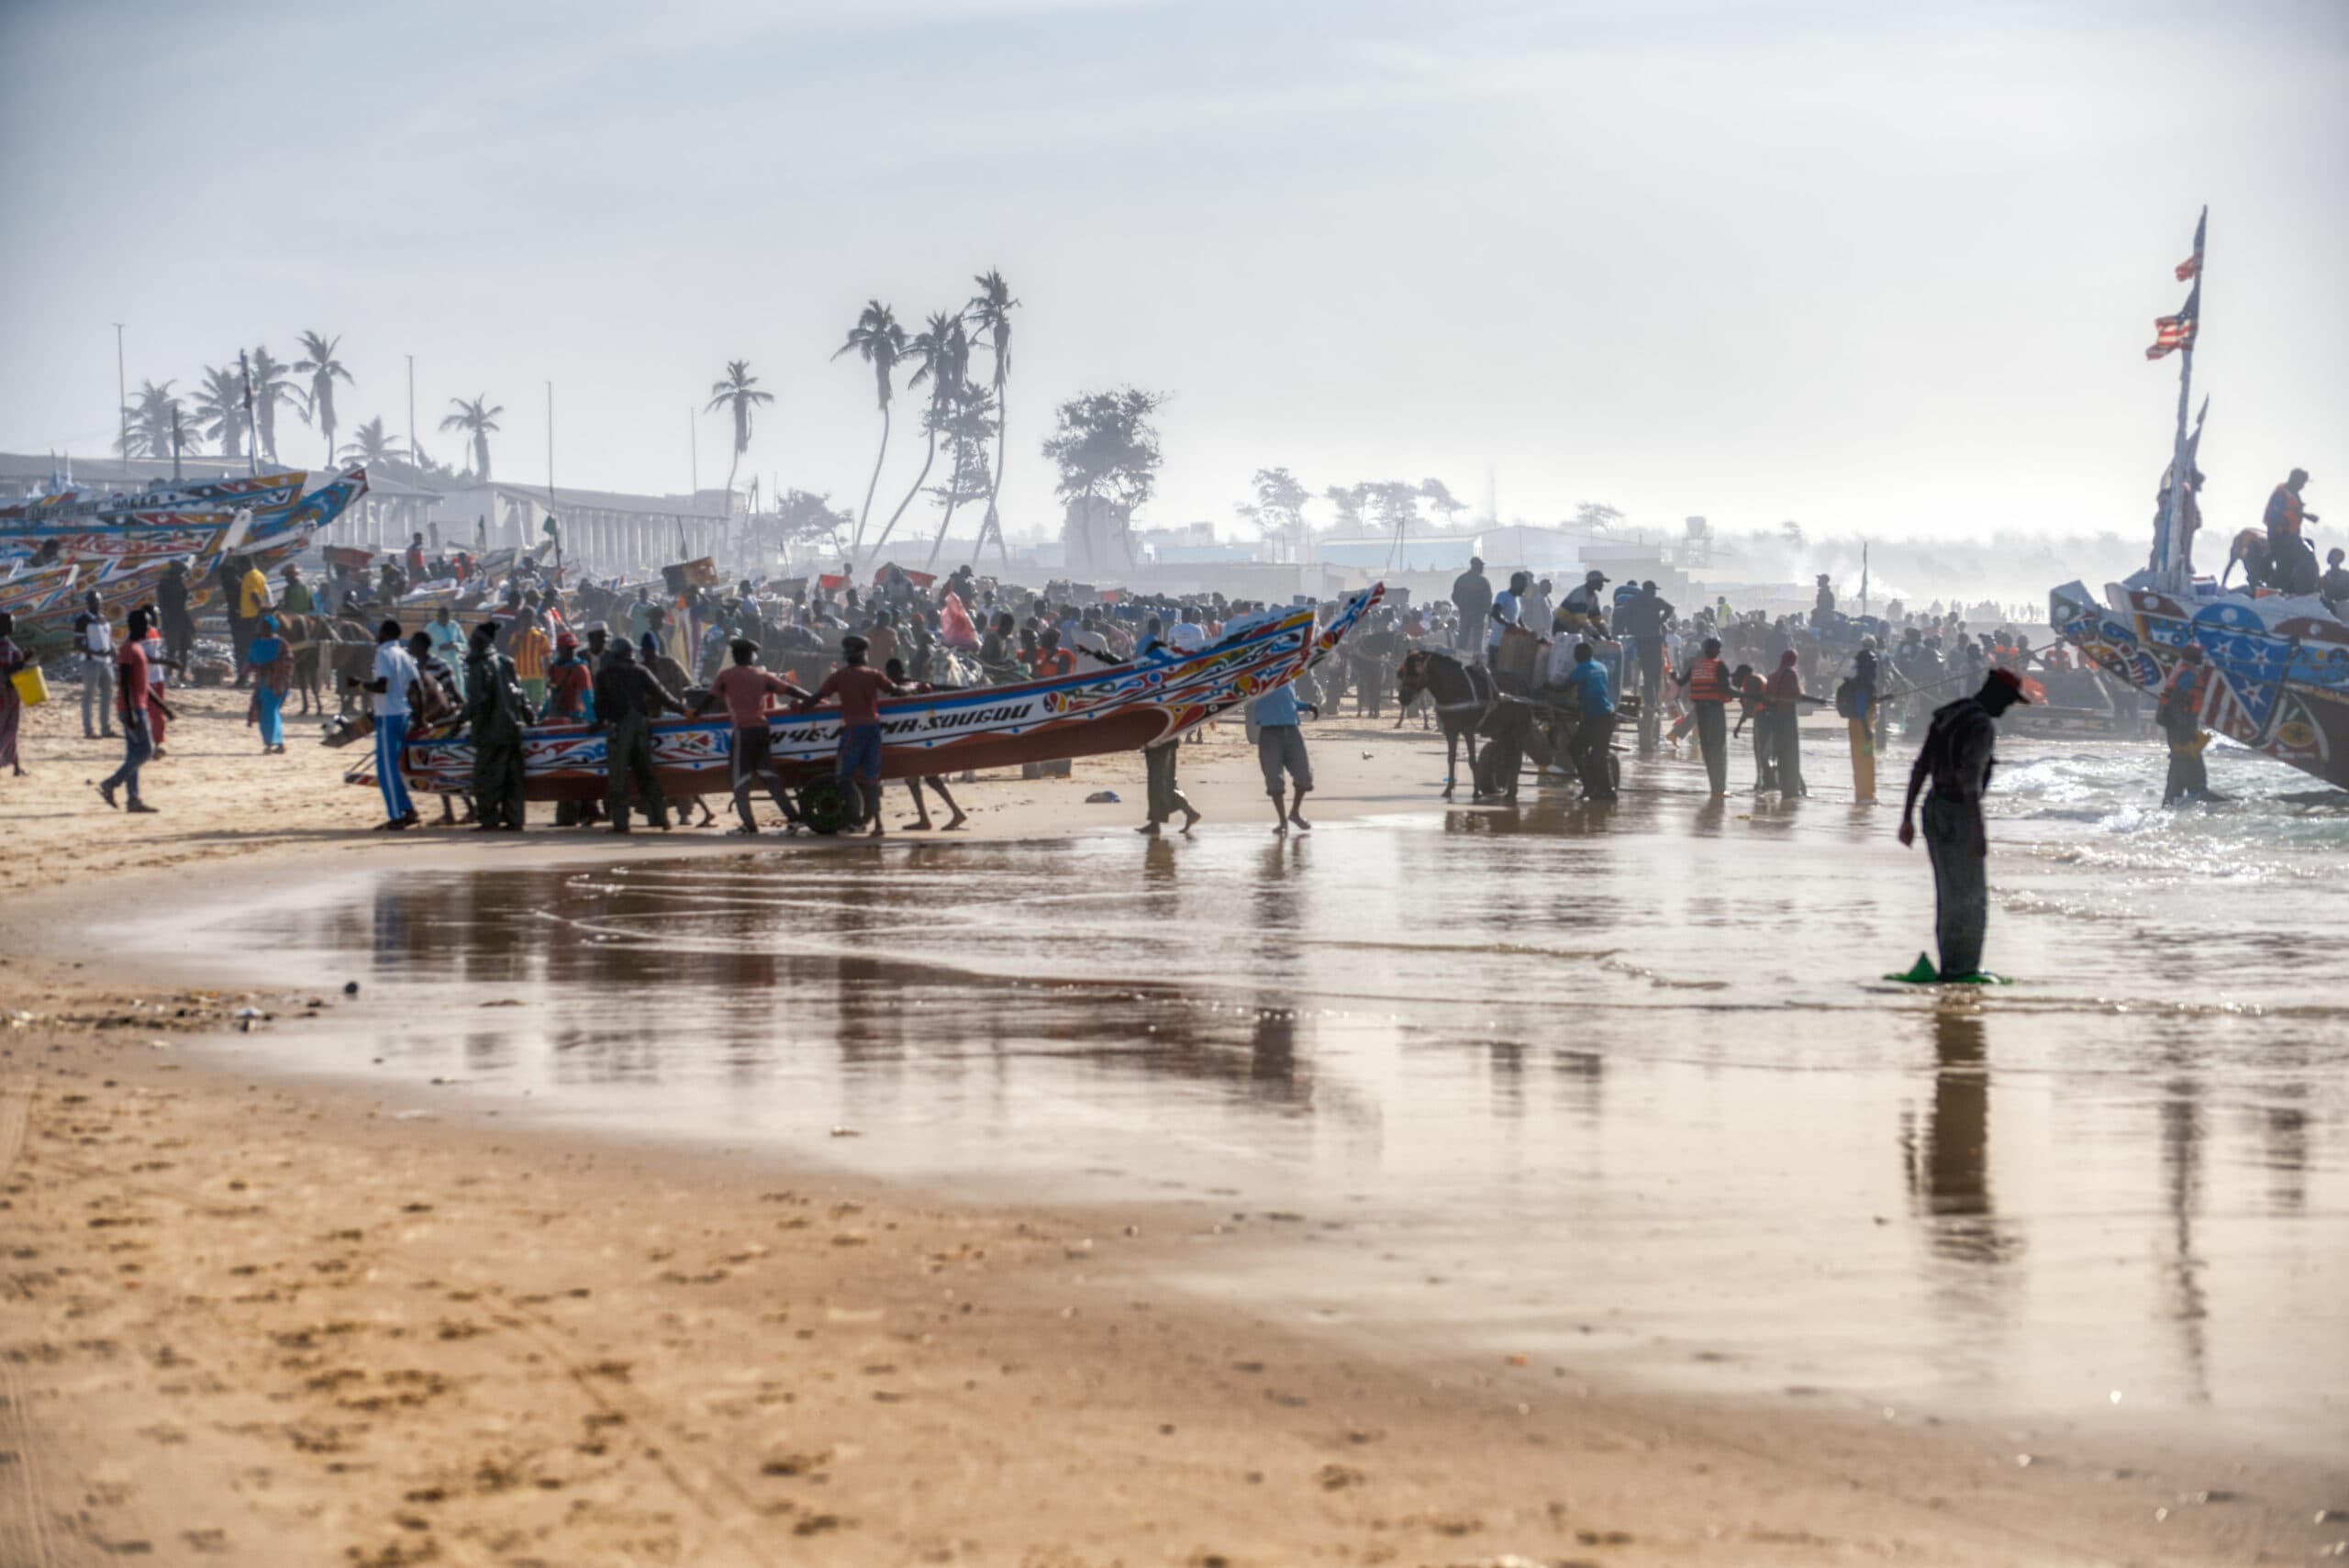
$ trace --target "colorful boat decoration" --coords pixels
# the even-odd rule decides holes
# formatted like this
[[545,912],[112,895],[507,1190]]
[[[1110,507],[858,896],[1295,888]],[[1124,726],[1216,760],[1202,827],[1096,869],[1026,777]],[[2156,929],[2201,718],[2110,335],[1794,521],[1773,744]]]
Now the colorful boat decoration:
[[61,497],[39,497],[0,513],[0,555],[43,554],[75,561],[206,555],[237,548],[245,539],[276,534],[308,518],[337,516],[367,486],[363,467],[330,474],[300,472],[88,500],[61,507],[46,505]]
[[[995,768],[1132,751],[1178,734],[1291,682],[1336,646],[1384,595],[1381,584],[1347,598],[1325,626],[1310,606],[1271,612],[1228,628],[1221,641],[1192,654],[1157,657],[1045,680],[930,693],[882,703],[884,779],[898,779],[972,768]],[[526,797],[541,801],[600,798],[607,789],[604,735],[583,725],[555,725],[528,729],[523,745]],[[663,791],[678,795],[729,793],[731,726],[720,718],[671,719],[653,725],[654,765]],[[768,724],[774,757],[787,778],[811,783],[830,776],[841,728],[837,708],[771,714]],[[473,748],[462,735],[411,740],[404,750],[403,771],[411,791],[423,795],[470,792]],[[347,782],[373,787],[376,781],[370,763],[346,774]]]
[[21,617],[41,612],[71,595],[77,579],[77,565],[70,562],[61,562],[46,567],[22,567],[11,573],[0,574],[0,610]]
[[2344,789],[2349,787],[2349,628],[2321,597],[2276,594],[2251,587],[2230,591],[2195,574],[2190,552],[2199,510],[2195,493],[2202,417],[2188,427],[2193,356],[2202,316],[2207,208],[2189,261],[2176,269],[2177,279],[2195,281],[2181,313],[2156,320],[2158,337],[2147,359],[2180,353],[2180,385],[2173,450],[2148,568],[2107,589],[2102,606],[2078,581],[2052,591],[2050,623],[2088,660],[2143,692],[2164,691],[2190,645],[2201,647],[2210,679],[2203,683],[2199,723],[2232,740]]
[[2051,618],[2058,633],[2095,663],[2144,691],[2158,693],[2169,682],[2188,645],[2201,646],[2208,673],[2200,717],[2204,727],[2343,788],[2349,788],[2349,628],[2317,598],[2206,592],[2186,597],[2134,581],[2107,587],[2109,608],[2099,605],[2083,584],[2072,583],[2051,593]]

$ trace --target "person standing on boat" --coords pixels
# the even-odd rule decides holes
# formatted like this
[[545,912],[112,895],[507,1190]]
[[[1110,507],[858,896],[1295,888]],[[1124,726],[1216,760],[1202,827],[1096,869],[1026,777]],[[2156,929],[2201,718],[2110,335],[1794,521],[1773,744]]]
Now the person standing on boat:
[[2286,593],[2309,594],[2316,592],[2317,576],[2313,549],[2303,538],[2304,525],[2320,520],[2317,515],[2305,509],[2302,494],[2310,477],[2306,470],[2295,468],[2270,495],[2265,515],[2272,572]]
[[[1936,888],[1936,935],[1941,980],[1964,980],[1977,976],[1987,928],[1987,833],[1981,805],[1995,766],[1996,719],[2013,705],[2026,701],[2020,676],[2004,669],[1992,672],[1976,695],[1938,707],[1912,769],[1898,837],[1904,848],[1915,844],[1918,795],[1930,783],[1923,812],[1924,830]],[[1936,976],[1912,970],[1920,980]],[[1919,971],[1929,970],[1920,958]]]
[[2201,714],[2210,678],[2202,646],[2190,642],[2180,651],[2180,661],[2159,696],[2155,721],[2167,739],[2169,763],[2164,789],[2163,806],[2199,801],[2209,794],[2207,768],[2204,756],[2208,740],[2201,728]]
[[[1257,729],[1258,759],[1275,810],[1276,833],[1286,834],[1290,825],[1309,832],[1311,826],[1301,815],[1302,799],[1314,787],[1309,759],[1301,731],[1300,710],[1319,714],[1318,706],[1299,702],[1293,682],[1280,686],[1252,702],[1248,716]],[[1294,804],[1284,810],[1284,775],[1294,787]]]
[[1484,573],[1485,562],[1481,557],[1472,557],[1467,570],[1456,578],[1450,594],[1457,617],[1454,648],[1473,660],[1480,658],[1486,640],[1484,630],[1494,604],[1494,591]]
[[883,765],[883,735],[877,704],[881,695],[905,695],[904,689],[867,663],[869,645],[864,638],[852,633],[841,640],[845,663],[828,677],[806,707],[828,698],[838,698],[841,717],[838,767],[839,783],[856,810],[856,820],[871,819],[870,836],[883,837],[881,783]]
[[2339,615],[2349,609],[2349,567],[2344,567],[2344,550],[2335,547],[2327,554],[2328,568],[2320,582],[2320,593],[2335,614]]

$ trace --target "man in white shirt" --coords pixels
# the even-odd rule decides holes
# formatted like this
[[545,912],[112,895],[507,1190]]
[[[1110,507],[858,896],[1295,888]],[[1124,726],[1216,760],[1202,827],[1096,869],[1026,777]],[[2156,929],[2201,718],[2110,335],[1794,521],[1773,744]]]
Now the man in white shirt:
[[[85,613],[81,617],[82,690],[82,717],[86,739],[113,738],[116,732],[113,727],[115,673],[114,638],[98,593],[94,589],[87,595]],[[98,727],[94,728],[94,714]]]
[[1493,662],[1490,656],[1499,649],[1505,628],[1522,626],[1522,607],[1524,597],[1531,584],[1530,573],[1520,571],[1511,574],[1508,587],[1495,595],[1487,619],[1486,639],[1487,663]]
[[1177,652],[1186,654],[1198,651],[1206,646],[1205,628],[1197,621],[1195,606],[1186,604],[1182,606],[1180,617],[1167,634],[1167,641]]
[[388,618],[379,627],[373,680],[355,684],[369,694],[374,718],[375,766],[388,817],[380,828],[396,831],[417,827],[419,821],[399,770],[409,717],[409,687],[417,678],[417,668],[404,641],[401,625]]

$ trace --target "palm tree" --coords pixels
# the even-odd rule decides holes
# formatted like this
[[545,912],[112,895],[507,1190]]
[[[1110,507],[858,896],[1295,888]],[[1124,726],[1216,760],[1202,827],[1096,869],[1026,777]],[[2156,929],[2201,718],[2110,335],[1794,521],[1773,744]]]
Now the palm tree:
[[504,412],[502,406],[488,406],[485,394],[469,401],[451,397],[456,411],[445,417],[439,427],[443,430],[456,430],[469,435],[473,443],[475,473],[479,482],[485,484],[492,478],[487,435],[500,429],[495,418]]
[[1010,311],[1018,306],[998,270],[992,270],[974,279],[981,290],[966,308],[974,329],[986,336],[993,357],[992,394],[996,421],[996,455],[987,497],[987,506],[974,559],[990,534],[995,538],[1005,562],[1008,563],[1008,550],[1003,541],[996,502],[1003,468],[1004,445],[1008,425],[1004,413],[1010,353]]
[[964,379],[948,408],[945,429],[951,475],[944,484],[932,489],[946,503],[941,527],[928,559],[927,568],[935,566],[957,507],[963,501],[979,499],[991,494],[995,485],[987,457],[987,445],[999,433],[990,390]]
[[876,551],[884,545],[912,501],[920,493],[934,462],[939,435],[947,417],[947,409],[963,380],[969,354],[968,337],[960,314],[936,313],[930,316],[924,330],[912,338],[907,346],[907,355],[919,362],[907,383],[909,388],[930,381],[932,395],[922,422],[927,439],[924,462],[912,486],[897,506],[875,543]]
[[883,418],[882,439],[862,512],[852,542],[852,554],[861,545],[889,439],[894,367],[907,350],[907,337],[889,306],[871,299],[833,359],[853,351],[859,354],[874,370],[879,410]]
[[707,411],[730,408],[734,425],[734,437],[727,486],[730,514],[734,480],[740,458],[751,441],[752,410],[758,406],[774,401],[772,394],[755,389],[759,379],[749,373],[747,359],[727,361],[725,376],[712,385],[713,395]]
[[195,398],[194,411],[198,432],[219,442],[220,455],[226,458],[242,458],[248,428],[243,381],[238,370],[226,366],[206,367]]
[[347,384],[353,383],[351,373],[335,357],[340,342],[340,335],[330,339],[315,331],[305,331],[299,336],[302,357],[292,368],[310,375],[310,387],[306,417],[321,430],[326,439],[329,463],[334,460],[337,422],[332,384],[338,376]]
[[123,455],[168,458],[172,450],[172,380],[159,384],[147,381],[126,407],[128,447]]
[[353,431],[353,439],[343,447],[337,455],[340,460],[352,461],[372,470],[387,464],[406,462],[406,454],[395,437],[387,431],[384,418],[378,416],[360,424]]
[[273,463],[279,461],[274,437],[276,408],[282,404],[304,413],[302,395],[290,380],[289,366],[274,359],[263,346],[253,349],[249,366],[256,422],[260,432],[259,450]]

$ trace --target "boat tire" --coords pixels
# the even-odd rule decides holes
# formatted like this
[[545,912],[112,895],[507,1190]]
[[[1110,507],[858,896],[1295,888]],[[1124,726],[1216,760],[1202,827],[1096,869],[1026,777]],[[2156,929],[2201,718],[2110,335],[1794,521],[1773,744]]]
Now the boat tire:
[[826,836],[836,835],[851,824],[853,813],[849,797],[835,778],[825,777],[803,786],[798,793],[797,806],[804,823],[814,833]]

